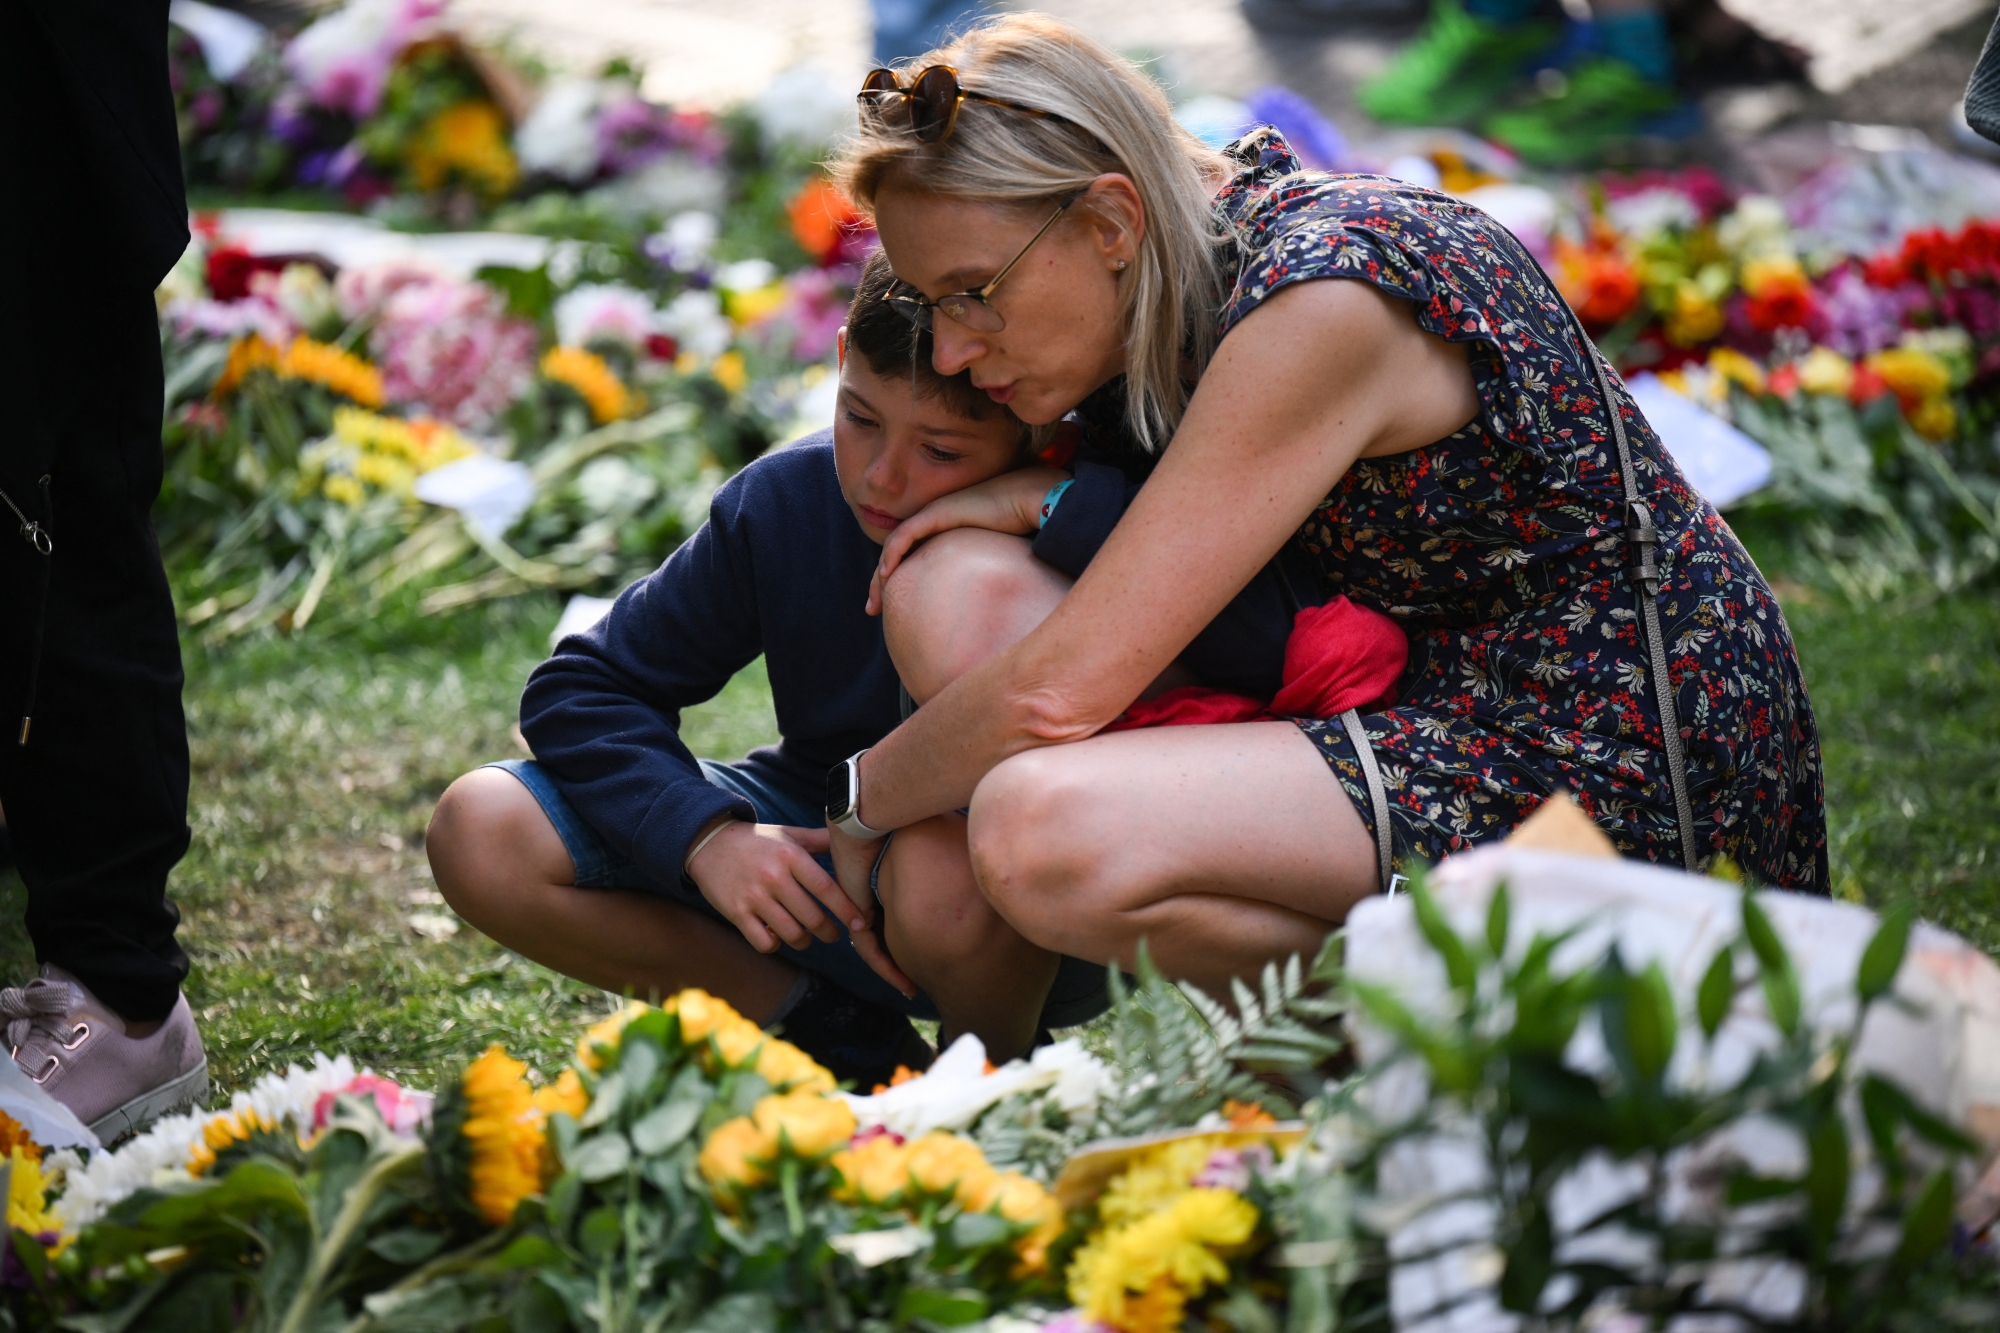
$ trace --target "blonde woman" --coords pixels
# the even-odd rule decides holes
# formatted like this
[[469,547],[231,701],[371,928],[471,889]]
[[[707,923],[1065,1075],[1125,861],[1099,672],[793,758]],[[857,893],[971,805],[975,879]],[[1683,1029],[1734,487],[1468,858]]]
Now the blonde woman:
[[[862,132],[838,166],[842,183],[876,221],[912,319],[933,330],[936,369],[970,378],[1030,424],[1080,416],[1091,445],[1146,480],[1126,509],[1125,488],[1043,470],[1016,472],[935,502],[891,535],[876,582],[893,657],[922,708],[830,777],[829,820],[843,885],[862,903],[874,869],[898,960],[930,989],[951,984],[926,941],[898,936],[898,900],[965,894],[1043,950],[1130,965],[1142,938],[1167,972],[1214,988],[1293,951],[1307,951],[1400,868],[1504,835],[1552,792],[1571,791],[1626,855],[1695,866],[1724,854],[1761,881],[1825,892],[1825,828],[1817,735],[1787,628],[1767,585],[1716,511],[1693,492],[1526,251],[1492,219],[1457,200],[1385,179],[1305,173],[1271,130],[1214,154],[1177,129],[1159,92],[1127,63],[1059,22],[1024,14],[998,20],[864,88]],[[1310,563],[1322,586],[1396,616],[1412,640],[1398,704],[1368,716],[1098,733],[1172,665],[1192,636],[1282,549]],[[1066,522],[1105,525],[1116,524],[1074,587],[1055,587],[1029,547]],[[1034,1014],[1054,958],[1022,979],[1021,1014]]]

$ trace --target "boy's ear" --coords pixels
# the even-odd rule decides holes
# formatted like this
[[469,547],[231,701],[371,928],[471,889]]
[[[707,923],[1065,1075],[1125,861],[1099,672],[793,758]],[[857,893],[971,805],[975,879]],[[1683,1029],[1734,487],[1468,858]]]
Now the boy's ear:
[[838,370],[844,370],[845,361],[847,350],[847,327],[843,324],[836,333],[837,364]]

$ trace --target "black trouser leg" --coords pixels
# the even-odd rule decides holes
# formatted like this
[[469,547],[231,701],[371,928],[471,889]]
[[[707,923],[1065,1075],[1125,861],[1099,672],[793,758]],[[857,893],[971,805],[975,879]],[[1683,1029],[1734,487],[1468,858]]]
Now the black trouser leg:
[[[180,915],[165,895],[167,874],[187,850],[188,750],[181,702],[182,674],[175,615],[149,513],[163,478],[160,419],[163,384],[157,329],[149,292],[97,304],[88,341],[62,357],[36,360],[61,367],[37,383],[7,382],[6,401],[37,404],[0,437],[0,489],[52,535],[41,659],[28,742],[18,744],[42,589],[40,557],[17,533],[18,519],[0,506],[0,799],[28,900],[26,925],[39,959],[66,968],[123,1017],[142,1023],[167,1016],[189,965],[173,935]],[[49,477],[47,509],[38,478]]]

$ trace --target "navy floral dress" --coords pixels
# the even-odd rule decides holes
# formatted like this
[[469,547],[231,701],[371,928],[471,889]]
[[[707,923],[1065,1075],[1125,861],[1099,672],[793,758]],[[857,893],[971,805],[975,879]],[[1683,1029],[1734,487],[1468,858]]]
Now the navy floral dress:
[[[1627,562],[1618,456],[1591,367],[1556,294],[1514,236],[1480,210],[1447,196],[1382,178],[1304,172],[1275,130],[1261,130],[1230,148],[1245,168],[1217,197],[1217,212],[1236,237],[1236,277],[1220,323],[1224,333],[1285,284],[1319,278],[1359,279],[1412,304],[1422,329],[1467,347],[1482,413],[1456,434],[1406,454],[1357,462],[1294,538],[1325,587],[1397,617],[1412,640],[1397,706],[1363,718],[1390,796],[1393,850],[1399,863],[1427,860],[1504,835],[1552,792],[1569,790],[1625,853],[1673,865],[1682,859],[1666,762]],[[1661,615],[1685,741],[1702,862],[1723,853],[1763,882],[1825,893],[1828,879],[1820,747],[1791,638],[1775,597],[1721,516],[1685,479],[1612,373],[1645,498],[1662,529]],[[1350,741],[1338,721],[1300,721],[1371,826],[1371,803]]]

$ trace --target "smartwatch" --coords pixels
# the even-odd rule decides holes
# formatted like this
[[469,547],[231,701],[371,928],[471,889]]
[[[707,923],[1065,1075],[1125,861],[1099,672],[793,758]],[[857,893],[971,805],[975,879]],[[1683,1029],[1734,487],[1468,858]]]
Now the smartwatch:
[[887,831],[869,828],[858,818],[859,782],[858,762],[865,749],[835,765],[829,770],[827,779],[826,820],[829,825],[858,840],[874,840],[885,836]]

